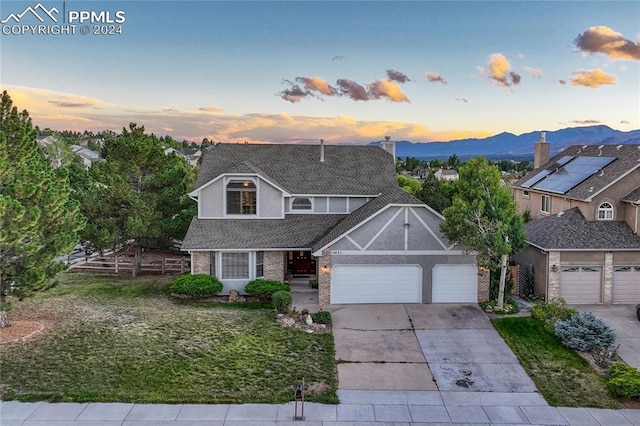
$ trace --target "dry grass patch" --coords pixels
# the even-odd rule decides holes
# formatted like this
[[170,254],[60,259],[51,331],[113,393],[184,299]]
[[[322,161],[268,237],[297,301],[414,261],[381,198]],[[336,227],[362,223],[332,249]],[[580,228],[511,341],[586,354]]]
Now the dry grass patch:
[[3,368],[2,383],[4,399],[67,401],[106,401],[172,403],[233,403],[254,402],[277,403],[291,400],[293,381],[304,377],[307,383],[314,383],[315,391],[308,392],[309,400],[335,403],[337,382],[332,335],[309,334],[279,326],[275,320],[275,313],[267,309],[245,309],[239,306],[176,303],[168,297],[170,277],[100,277],[76,274],[63,274],[60,286],[35,298],[17,304],[12,316],[17,318],[28,312],[30,317],[37,317],[39,312],[56,319],[55,325],[32,340],[0,346],[0,363],[11,368]]

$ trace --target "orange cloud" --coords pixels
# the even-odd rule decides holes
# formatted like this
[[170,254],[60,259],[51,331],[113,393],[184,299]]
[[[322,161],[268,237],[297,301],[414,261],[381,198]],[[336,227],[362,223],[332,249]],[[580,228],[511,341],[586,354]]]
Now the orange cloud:
[[511,64],[502,53],[496,53],[489,56],[488,61],[488,68],[485,70],[481,69],[482,73],[488,74],[489,79],[493,80],[499,87],[508,87],[519,84],[521,80],[521,76],[517,73],[511,70]]
[[409,102],[409,100],[400,87],[400,86],[390,80],[382,79],[370,84],[369,89],[370,93],[373,98],[379,98],[384,97],[394,102]]
[[325,95],[335,95],[335,89],[328,83],[319,77],[315,77],[297,77],[295,81],[302,83],[305,88],[309,90],[316,91]]
[[636,43],[624,38],[623,35],[606,26],[589,27],[590,28],[576,38],[575,43],[580,50],[587,53],[601,53],[606,55],[613,59],[621,59],[640,60],[640,42]]
[[574,75],[571,80],[572,84],[576,86],[583,86],[591,88],[595,88],[599,87],[603,85],[616,85],[616,77],[607,73],[600,69],[595,69],[593,70],[582,70],[574,73]]

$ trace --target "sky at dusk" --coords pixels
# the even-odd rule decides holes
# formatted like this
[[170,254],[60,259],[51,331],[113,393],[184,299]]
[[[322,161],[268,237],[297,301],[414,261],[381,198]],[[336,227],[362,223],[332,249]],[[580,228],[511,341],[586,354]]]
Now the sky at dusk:
[[[177,140],[239,142],[314,143],[321,138],[331,143],[367,143],[390,135],[395,140],[428,141],[488,136],[505,131],[517,134],[602,123],[625,132],[640,128],[640,3],[636,1],[365,1],[275,2],[161,1],[3,1],[0,5],[0,87],[8,91],[18,108],[28,110],[36,126],[61,130],[119,131],[133,121],[159,136],[168,135]],[[33,34],[23,27],[30,24],[48,27],[76,24],[75,34]],[[94,22],[71,20],[78,11],[95,12]],[[110,36],[92,33],[120,29]],[[22,14],[30,5],[44,22],[30,12]],[[89,34],[80,34],[82,24],[88,25]]]

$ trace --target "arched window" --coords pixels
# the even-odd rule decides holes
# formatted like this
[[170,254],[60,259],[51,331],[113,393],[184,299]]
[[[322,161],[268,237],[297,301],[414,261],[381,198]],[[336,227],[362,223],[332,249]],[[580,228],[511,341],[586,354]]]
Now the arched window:
[[227,196],[227,214],[241,214],[256,215],[256,187],[254,183],[250,181],[230,181],[227,186],[226,190]]
[[295,197],[292,201],[291,206],[291,210],[311,210],[312,208],[312,203],[310,199],[305,197]]
[[598,220],[613,220],[614,218],[614,208],[612,204],[608,202],[602,202],[598,207],[598,217],[597,215]]

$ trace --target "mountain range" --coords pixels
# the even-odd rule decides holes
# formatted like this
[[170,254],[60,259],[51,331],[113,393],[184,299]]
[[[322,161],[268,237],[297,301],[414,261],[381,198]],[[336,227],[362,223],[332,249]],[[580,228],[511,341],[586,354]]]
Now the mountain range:
[[[633,144],[640,144],[640,129],[625,132],[613,129],[605,125],[566,128],[554,131],[549,131],[541,130],[517,135],[505,132],[482,139],[474,138],[455,140],[445,142],[441,141],[427,142],[396,141],[396,156],[401,158],[412,157],[428,159],[433,158],[447,158],[454,154],[461,158],[465,158],[481,155],[492,158],[533,159],[534,143],[538,141],[542,131],[546,132],[546,141],[551,144],[551,154],[553,155],[572,145],[586,144],[590,145]],[[382,141],[370,142],[370,145],[380,145]]]

